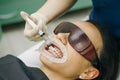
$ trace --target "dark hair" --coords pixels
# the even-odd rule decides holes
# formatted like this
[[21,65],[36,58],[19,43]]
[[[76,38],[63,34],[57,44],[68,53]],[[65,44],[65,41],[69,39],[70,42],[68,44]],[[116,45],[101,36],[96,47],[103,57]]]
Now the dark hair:
[[93,24],[97,27],[100,32],[100,33],[102,36],[103,44],[103,48],[100,54],[100,57],[99,57],[101,68],[99,77],[93,80],[116,80],[118,74],[118,70],[119,66],[118,63],[119,55],[119,51],[117,42],[115,36],[113,36],[113,34],[109,31],[110,30],[106,28],[105,25],[100,24],[97,22],[93,20],[89,20],[86,22],[89,22]]

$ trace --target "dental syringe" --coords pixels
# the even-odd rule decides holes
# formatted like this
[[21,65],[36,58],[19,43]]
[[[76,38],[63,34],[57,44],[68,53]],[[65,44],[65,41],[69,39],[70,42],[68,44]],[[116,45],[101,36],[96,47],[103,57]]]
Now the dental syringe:
[[[41,37],[43,37],[43,38],[48,46],[51,46],[52,44],[52,42],[48,36],[41,30],[38,31],[38,32]],[[34,28],[39,27],[28,17],[27,16],[26,21]]]

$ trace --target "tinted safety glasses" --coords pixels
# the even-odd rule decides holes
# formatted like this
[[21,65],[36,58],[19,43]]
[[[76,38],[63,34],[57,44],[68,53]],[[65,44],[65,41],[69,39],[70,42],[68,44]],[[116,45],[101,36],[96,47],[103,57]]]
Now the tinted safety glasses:
[[81,54],[79,55],[81,55],[92,63],[92,65],[98,69],[100,69],[100,67],[99,60],[94,47],[93,45],[87,36],[80,28],[73,24],[69,22],[63,22],[57,26],[54,30],[55,35],[56,34],[61,33],[70,33],[69,37],[68,35],[68,40],[71,46],[79,53]]

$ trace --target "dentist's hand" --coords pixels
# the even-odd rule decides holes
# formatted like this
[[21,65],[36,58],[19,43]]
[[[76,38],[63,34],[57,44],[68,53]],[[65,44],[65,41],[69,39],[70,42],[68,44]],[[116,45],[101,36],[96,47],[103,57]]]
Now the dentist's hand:
[[[42,30],[45,34],[49,34],[48,33],[46,25],[47,21],[46,17],[44,17],[44,16],[40,14],[34,13],[33,14],[29,16],[26,12],[21,11],[21,13],[20,13],[22,17],[26,22],[25,27],[24,34],[29,40],[34,41],[38,41],[42,40],[42,38],[38,33],[39,29]],[[39,27],[33,28],[26,20],[27,17],[31,17],[29,18]]]

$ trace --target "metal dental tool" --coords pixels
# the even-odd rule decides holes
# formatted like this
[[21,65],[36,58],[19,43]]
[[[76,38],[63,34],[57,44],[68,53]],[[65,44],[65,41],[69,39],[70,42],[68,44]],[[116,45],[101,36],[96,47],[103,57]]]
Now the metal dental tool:
[[[43,37],[43,38],[45,41],[47,45],[48,46],[52,46],[52,42],[48,36],[41,30],[38,31],[40,32],[38,32],[41,37]],[[34,28],[38,26],[28,17],[27,16],[26,21]]]

